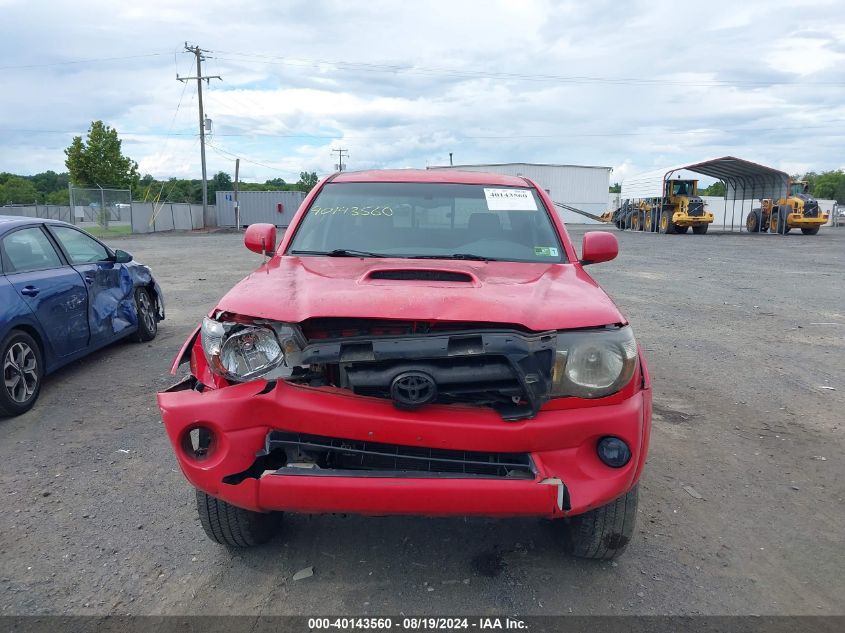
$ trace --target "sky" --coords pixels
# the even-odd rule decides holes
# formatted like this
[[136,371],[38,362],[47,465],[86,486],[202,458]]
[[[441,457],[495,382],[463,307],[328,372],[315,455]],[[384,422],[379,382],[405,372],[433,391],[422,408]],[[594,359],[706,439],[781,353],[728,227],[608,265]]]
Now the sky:
[[616,1],[567,2],[520,0],[387,2],[382,0],[230,1],[73,2],[0,0],[3,27],[0,42],[0,170],[21,174],[65,170],[63,149],[97,118],[118,129],[124,151],[156,178],[201,176],[196,82],[179,82],[175,77],[196,75],[195,57],[184,50],[185,41],[208,50],[202,73],[215,76],[203,90],[204,109],[213,122],[207,150],[208,175],[222,170],[234,175],[234,157],[241,157],[240,179],[259,182],[278,177],[294,183],[302,170],[331,173],[337,160],[331,149],[348,149],[347,169],[422,167],[448,164],[450,151],[455,164],[523,162],[612,166],[612,183],[642,171],[730,154],[795,173],[845,168],[845,4],[842,0]]

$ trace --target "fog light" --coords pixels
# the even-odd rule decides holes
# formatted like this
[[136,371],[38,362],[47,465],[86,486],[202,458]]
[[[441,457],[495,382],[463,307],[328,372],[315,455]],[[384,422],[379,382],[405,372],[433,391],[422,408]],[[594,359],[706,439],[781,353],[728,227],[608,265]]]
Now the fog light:
[[629,461],[631,457],[631,452],[627,444],[621,439],[614,437],[604,437],[598,442],[597,449],[598,455],[602,462],[611,467],[616,468],[620,468],[626,465]]
[[194,426],[187,430],[182,437],[181,446],[184,453],[187,457],[195,461],[202,461],[209,458],[216,448],[216,437],[212,430],[206,427],[200,426]]

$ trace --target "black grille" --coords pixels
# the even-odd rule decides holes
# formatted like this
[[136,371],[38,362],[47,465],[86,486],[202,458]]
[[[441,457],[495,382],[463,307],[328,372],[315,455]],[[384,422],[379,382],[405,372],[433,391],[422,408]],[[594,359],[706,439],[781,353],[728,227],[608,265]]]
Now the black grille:
[[369,442],[278,431],[268,433],[268,450],[282,449],[297,462],[301,462],[304,457],[312,460],[319,468],[287,468],[286,473],[296,470],[307,475],[326,475],[326,470],[343,471],[366,471],[372,474],[403,476],[437,476],[534,479],[534,471],[532,462],[528,453],[502,453],[450,450]]
[[372,279],[399,280],[413,280],[434,281],[457,282],[472,282],[472,277],[465,273],[451,271],[416,269],[399,269],[395,270],[380,270],[374,271],[368,276]]
[[690,201],[688,205],[688,215],[693,217],[702,216],[704,213],[704,203],[701,201]]
[[818,217],[819,213],[819,206],[817,202],[813,201],[811,202],[805,202],[803,214],[805,217],[812,218]]

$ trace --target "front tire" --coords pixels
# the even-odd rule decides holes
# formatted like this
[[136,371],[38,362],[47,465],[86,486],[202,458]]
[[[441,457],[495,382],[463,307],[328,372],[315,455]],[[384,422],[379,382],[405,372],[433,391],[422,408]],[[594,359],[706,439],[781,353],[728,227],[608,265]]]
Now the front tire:
[[820,227],[816,226],[814,227],[805,227],[801,228],[802,233],[806,235],[816,235],[819,231]]
[[770,215],[770,232],[784,235],[790,232],[790,228],[787,219],[792,208],[787,205],[786,207],[777,207],[779,208]]
[[196,495],[198,513],[203,528],[208,538],[220,544],[235,548],[251,547],[265,543],[275,535],[281,517],[281,513],[260,513],[237,507],[197,490]]
[[693,234],[701,235],[706,234],[708,230],[709,224],[704,224],[700,225],[696,225],[692,227]]
[[0,366],[2,367],[3,381],[0,385],[0,417],[8,417],[20,415],[31,409],[38,398],[44,373],[42,354],[39,346],[32,336],[21,330],[13,330],[0,344]]
[[143,286],[135,289],[135,302],[138,321],[137,340],[140,342],[145,342],[153,340],[157,334],[157,327],[158,323],[156,302],[152,297],[149,290]]
[[669,211],[663,211],[660,217],[659,228],[659,232],[663,234],[675,234],[675,225],[672,221],[673,212]]
[[617,557],[624,552],[634,533],[638,501],[638,486],[635,485],[629,492],[606,505],[570,518],[564,526],[564,549],[571,555],[582,558],[609,560]]
[[746,228],[748,233],[764,233],[768,231],[768,225],[763,221],[761,209],[755,209],[748,213],[746,220]]

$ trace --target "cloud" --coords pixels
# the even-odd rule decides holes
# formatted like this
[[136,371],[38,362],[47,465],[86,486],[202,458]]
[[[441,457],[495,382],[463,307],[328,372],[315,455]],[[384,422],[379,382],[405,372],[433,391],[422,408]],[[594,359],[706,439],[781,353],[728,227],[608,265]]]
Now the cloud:
[[[776,166],[821,170],[842,167],[841,148],[845,139],[845,88],[840,72],[845,56],[845,7],[834,0],[796,4],[787,0],[679,4],[665,0],[625,3],[611,2],[494,1],[397,3],[380,0],[360,4],[337,0],[280,3],[245,1],[234,8],[230,1],[115,3],[79,1],[71,5],[4,2],[4,19],[17,27],[0,41],[4,98],[0,103],[0,169],[20,173],[63,169],[63,148],[95,119],[102,119],[120,131],[126,152],[139,161],[142,171],[159,177],[199,175],[196,87],[174,79],[195,74],[193,58],[181,49],[186,38],[210,50],[203,72],[224,77],[204,89],[206,111],[215,123],[208,153],[209,172],[233,170],[234,155],[241,156],[244,179],[297,178],[301,170],[330,173],[335,162],[331,148],[349,148],[351,169],[445,164],[451,151],[457,162],[559,162],[614,166],[613,180],[651,168],[730,153]],[[126,58],[100,62],[68,63],[92,58]]]

